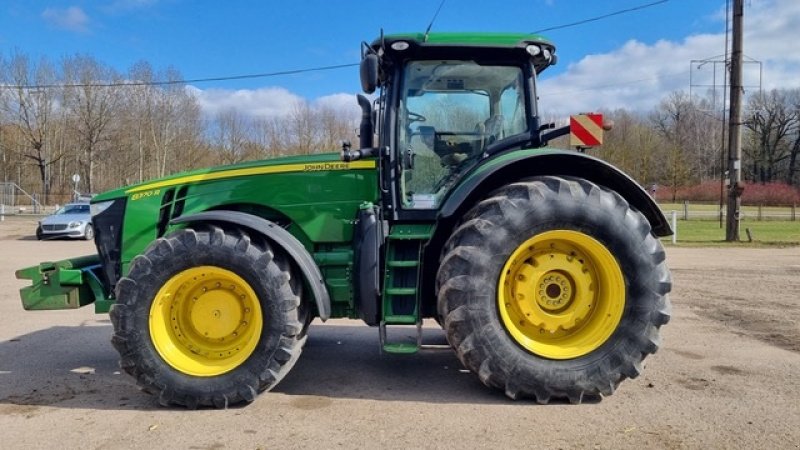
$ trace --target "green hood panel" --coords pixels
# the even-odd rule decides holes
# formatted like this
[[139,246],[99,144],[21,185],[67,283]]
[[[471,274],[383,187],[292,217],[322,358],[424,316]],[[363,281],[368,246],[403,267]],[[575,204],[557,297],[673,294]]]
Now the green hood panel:
[[159,236],[170,229],[170,219],[211,210],[228,210],[245,212],[288,226],[288,230],[313,252],[316,245],[348,242],[352,239],[353,227],[360,205],[365,202],[378,202],[378,187],[376,161],[372,159],[346,163],[339,160],[338,154],[321,154],[282,158],[190,171],[104,193],[94,199],[95,203],[122,197],[127,198],[122,227],[121,258],[124,266]]
[[[338,153],[324,153],[322,154],[291,156],[275,158],[267,160],[251,161],[228,165],[205,168],[182,172],[136,184],[107,191],[94,197],[91,203],[96,203],[121,197],[138,192],[145,192],[151,189],[161,188],[180,184],[193,183],[218,179],[270,173],[296,171],[340,170],[348,167],[348,163],[342,163]],[[355,166],[361,168],[374,167],[374,161],[363,161]]]

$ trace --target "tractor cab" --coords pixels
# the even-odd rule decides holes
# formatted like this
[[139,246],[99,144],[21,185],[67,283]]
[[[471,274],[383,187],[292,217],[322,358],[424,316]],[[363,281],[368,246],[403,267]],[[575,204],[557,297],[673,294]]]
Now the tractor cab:
[[525,34],[482,34],[433,33],[429,34],[401,34],[381,37],[369,45],[364,44],[361,71],[362,86],[367,94],[380,90],[374,105],[361,99],[364,110],[360,144],[362,149],[375,147],[373,132],[377,135],[377,146],[382,163],[383,202],[398,219],[425,220],[433,218],[448,194],[461,178],[482,161],[506,150],[541,146],[540,127],[536,104],[536,75],[556,61],[553,45],[540,36]]

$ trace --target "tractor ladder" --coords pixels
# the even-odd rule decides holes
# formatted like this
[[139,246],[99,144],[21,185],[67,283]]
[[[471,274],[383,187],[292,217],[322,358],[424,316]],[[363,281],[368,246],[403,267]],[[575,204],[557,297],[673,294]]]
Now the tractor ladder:
[[[394,226],[388,235],[385,265],[382,311],[380,326],[380,340],[383,351],[396,354],[407,354],[416,353],[422,345],[422,320],[420,312],[420,270],[423,246],[430,240],[433,225],[404,224]],[[415,327],[415,340],[410,343],[408,339],[390,342],[387,327]]]

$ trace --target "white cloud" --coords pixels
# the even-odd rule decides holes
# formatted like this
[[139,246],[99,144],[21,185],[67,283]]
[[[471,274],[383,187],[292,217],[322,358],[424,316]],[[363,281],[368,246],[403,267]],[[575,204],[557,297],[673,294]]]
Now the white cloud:
[[58,8],[47,8],[42,12],[41,16],[45,21],[58,28],[73,32],[84,33],[88,32],[90,20],[88,15],[79,7],[75,6],[71,6],[64,9]]
[[199,89],[190,85],[189,91],[195,95],[203,112],[209,115],[213,115],[233,109],[245,114],[257,117],[271,117],[284,114],[289,111],[299,102],[303,102],[303,98],[280,87],[266,87],[253,90],[243,89],[238,90],[218,89]]
[[[187,90],[195,96],[204,114],[212,116],[225,111],[234,110],[252,117],[267,118],[285,115],[289,113],[298,105],[306,102],[304,98],[281,87],[267,87],[255,89],[242,89],[238,90],[220,89],[201,89],[190,85]],[[326,107],[345,115],[349,118],[358,118],[359,111],[354,94],[337,93],[318,98],[309,104],[313,107]]]
[[[695,34],[678,41],[662,40],[649,45],[632,39],[621,47],[608,53],[588,55],[568,66],[565,72],[552,77],[545,75],[540,83],[541,113],[549,118],[578,112],[620,108],[632,110],[649,111],[672,91],[689,89],[690,61],[723,55],[725,34],[721,32],[714,34]],[[800,24],[800,2],[793,0],[753,0],[746,5],[744,47],[746,55],[763,62],[763,89],[800,87],[800,48],[790,36],[797,35],[795,28]],[[248,90],[204,89],[190,87],[206,114],[212,115],[225,110],[234,109],[253,117],[271,117],[286,114],[299,102],[307,102],[304,98],[281,87],[266,87]],[[318,98],[310,102],[311,107],[328,107],[358,119],[359,111],[354,94],[337,93]],[[744,83],[751,93],[758,83],[757,66],[745,64]],[[693,77],[710,77],[711,65],[706,65],[702,72],[694,72]],[[724,29],[724,7],[721,14],[715,13],[713,19],[720,21],[720,29]],[[695,90],[700,95],[705,94],[704,88]],[[149,0],[138,0],[143,4]]]
[[346,116],[347,119],[355,119],[360,117],[360,108],[358,105],[355,94],[345,93],[338,93],[318,98],[314,102],[314,106],[329,108]]
[[[691,60],[699,60],[723,54],[725,37],[722,33],[693,35],[678,42],[664,40],[648,45],[635,40],[629,41],[617,50],[603,54],[589,55],[569,66],[565,72],[550,78],[544,76],[540,86],[542,112],[547,115],[564,115],[576,112],[620,108],[648,111],[671,91],[689,89],[689,68]],[[744,51],[746,55],[763,63],[763,89],[800,87],[800,48],[790,36],[795,36],[797,26],[800,22],[800,3],[795,0],[754,0],[746,6],[744,20],[745,26]],[[744,85],[758,85],[757,71],[753,65],[745,67]],[[718,18],[724,21],[724,14]]]

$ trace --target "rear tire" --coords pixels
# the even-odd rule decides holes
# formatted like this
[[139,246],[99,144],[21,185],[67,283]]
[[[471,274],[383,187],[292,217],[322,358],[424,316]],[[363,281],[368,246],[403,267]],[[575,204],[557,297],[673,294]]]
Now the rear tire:
[[555,398],[564,398],[579,404],[585,396],[611,395],[622,380],[639,376],[642,360],[660,345],[659,328],[670,319],[670,306],[667,294],[672,287],[663,249],[652,233],[646,217],[631,208],[620,195],[581,179],[541,177],[505,186],[472,208],[446,244],[437,277],[438,313],[444,320],[448,340],[462,363],[490,387],[503,390],[509,398],[533,398],[544,404]]
[[192,409],[203,406],[222,408],[242,402],[252,402],[258,393],[272,388],[286,375],[299,357],[305,338],[300,336],[302,325],[298,317],[299,296],[293,287],[292,266],[284,255],[265,240],[238,229],[226,230],[213,225],[180,230],[157,240],[133,260],[129,274],[117,284],[117,302],[111,312],[115,333],[112,340],[121,357],[120,365],[147,392],[157,396],[162,405],[181,405]]

